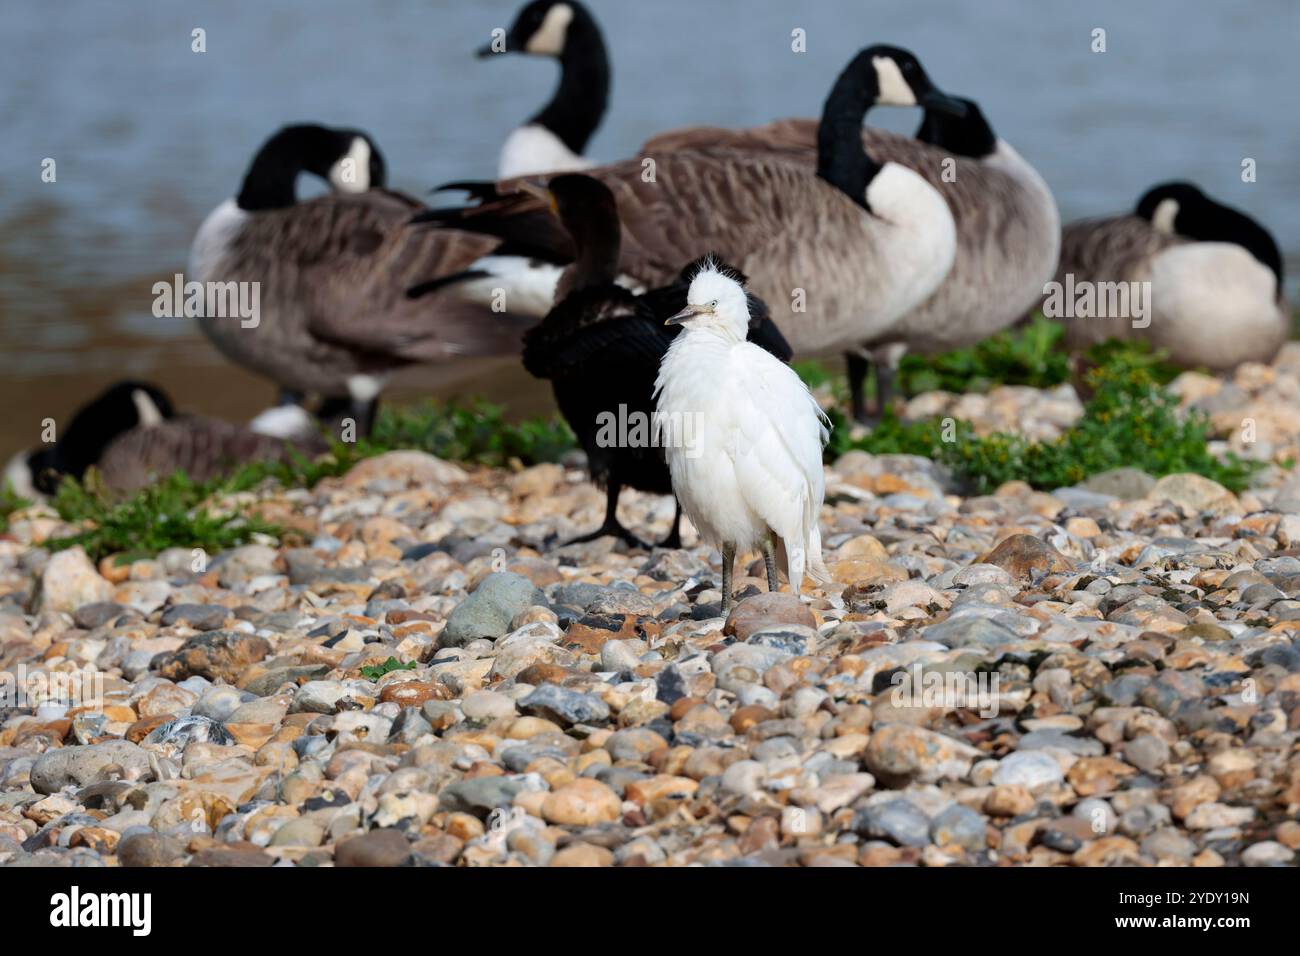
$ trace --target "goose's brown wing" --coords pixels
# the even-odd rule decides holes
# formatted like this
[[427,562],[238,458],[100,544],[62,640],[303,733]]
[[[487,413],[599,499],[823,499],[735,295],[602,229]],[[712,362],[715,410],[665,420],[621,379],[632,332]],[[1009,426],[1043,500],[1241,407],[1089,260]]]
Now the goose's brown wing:
[[414,300],[407,298],[405,289],[431,278],[460,271],[498,246],[495,239],[457,230],[426,230],[410,226],[411,216],[423,207],[408,197],[381,189],[361,194],[324,196],[283,210],[261,214],[251,220],[236,241],[226,274],[230,278],[255,277],[261,280],[263,303],[300,313],[312,337],[355,351],[395,360],[417,360],[462,355],[509,354],[518,349],[519,323],[490,310],[460,302],[456,297],[437,294]]

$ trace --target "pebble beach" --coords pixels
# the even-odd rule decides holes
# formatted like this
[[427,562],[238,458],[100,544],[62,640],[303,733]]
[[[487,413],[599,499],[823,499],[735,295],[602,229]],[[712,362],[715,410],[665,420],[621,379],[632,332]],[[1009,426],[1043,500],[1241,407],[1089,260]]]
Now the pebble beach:
[[[207,556],[178,548],[126,564],[41,545],[73,530],[40,506],[15,514],[0,544],[0,669],[37,688],[76,671],[97,688],[97,701],[8,700],[0,711],[0,866],[885,866],[1270,866],[1294,864],[1300,840],[1300,480],[1274,466],[1238,495],[1197,474],[1154,477],[1126,468],[1046,492],[1012,481],[988,496],[968,496],[943,468],[923,458],[850,452],[829,465],[821,527],[832,584],[767,595],[759,555],[747,555],[737,569],[738,606],[721,617],[719,558],[687,526],[684,550],[631,551],[612,539],[560,547],[599,523],[605,497],[572,465],[487,470],[397,450],[305,490],[270,487],[220,502],[283,527],[284,537]],[[1300,348],[1291,344],[1272,365],[1243,365],[1232,376],[1183,375],[1170,387],[1184,405],[1211,415],[1224,449],[1281,463],[1300,456]],[[918,395],[907,414],[954,414],[989,432],[1013,425],[1038,438],[1060,433],[1082,409],[1069,385],[1048,391],[1000,388],[984,396]],[[628,528],[661,540],[672,518],[672,499],[626,491],[620,515]]]

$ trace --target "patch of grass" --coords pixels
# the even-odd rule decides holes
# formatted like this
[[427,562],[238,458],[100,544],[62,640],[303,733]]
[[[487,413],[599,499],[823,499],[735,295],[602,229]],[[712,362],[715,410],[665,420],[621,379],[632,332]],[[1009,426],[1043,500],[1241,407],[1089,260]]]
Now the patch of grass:
[[56,551],[81,544],[93,561],[117,553],[123,561],[152,556],[170,547],[202,548],[210,554],[249,542],[253,534],[279,535],[278,527],[256,518],[214,512],[207,504],[212,495],[221,490],[219,483],[197,483],[179,471],[122,500],[101,487],[93,469],[82,482],[67,477],[61,484],[51,505],[65,522],[89,526],[79,533],[47,541],[47,547]]
[[6,533],[8,529],[10,516],[15,512],[30,506],[33,502],[15,493],[10,483],[6,482],[0,488],[0,534]]
[[959,393],[985,392],[998,385],[1022,385],[1040,388],[1052,387],[1068,380],[1070,373],[1068,356],[1061,346],[1064,330],[1062,326],[1036,313],[1031,321],[1022,327],[1005,330],[971,347],[933,356],[905,355],[899,366],[899,384],[904,394],[910,396],[929,391],[942,390]]
[[361,676],[367,680],[376,681],[385,675],[394,671],[415,669],[417,665],[415,661],[404,663],[394,657],[390,656],[382,664],[363,666],[360,670]]
[[[561,419],[537,419],[514,423],[505,421],[503,407],[478,400],[440,405],[429,401],[409,408],[383,408],[370,438],[354,443],[335,443],[330,453],[313,459],[297,453],[285,461],[262,461],[245,464],[221,480],[198,484],[179,471],[130,496],[115,495],[101,486],[93,470],[81,481],[64,479],[52,504],[64,522],[87,526],[85,531],[47,542],[54,551],[81,544],[94,561],[117,552],[126,560],[153,555],[168,547],[199,547],[213,553],[245,543],[256,533],[279,537],[279,528],[258,519],[215,513],[208,504],[214,496],[250,490],[270,482],[286,488],[312,487],[324,478],[340,476],[363,459],[398,449],[421,450],[445,459],[501,467],[517,462],[525,466],[558,459],[577,442]],[[0,522],[22,504],[0,496]]]
[[[946,430],[941,419],[906,424],[890,416],[870,434],[853,441],[839,428],[827,450],[830,458],[854,448],[877,454],[898,453],[922,455],[947,465],[977,493],[989,493],[1007,480],[1020,479],[1041,490],[1073,485],[1099,472],[1123,466],[1136,467],[1156,476],[1179,472],[1192,472],[1206,476],[1237,492],[1265,465],[1230,454],[1221,460],[1209,452],[1210,420],[1199,412],[1181,416],[1176,398],[1159,385],[1148,356],[1117,349],[1104,364],[1087,373],[1088,385],[1094,390],[1079,421],[1058,438],[1048,442],[1032,441],[1018,434],[1000,433],[979,437],[967,422],[950,422]],[[844,426],[843,416],[835,413],[835,425]]]
[[[1017,328],[1007,329],[971,347],[931,356],[908,354],[900,362],[897,379],[898,390],[907,398],[937,389],[959,394],[986,392],[999,385],[1019,385],[1047,389],[1071,380],[1070,358],[1063,346],[1064,327],[1037,312],[1029,323]],[[1144,364],[1156,382],[1166,384],[1183,371],[1152,350],[1146,342],[1112,340],[1092,346],[1082,357],[1084,367],[1105,366],[1116,360]],[[843,376],[833,373],[821,362],[812,360],[793,363],[795,369],[809,386],[815,389],[829,382],[837,398],[845,394]],[[874,394],[876,378],[873,366],[867,381],[867,391]]]
[[447,460],[500,467],[516,461],[525,466],[556,461],[576,445],[575,437],[564,421],[558,417],[525,420],[517,423],[506,422],[504,406],[473,399],[467,403],[455,402],[444,404],[425,402],[407,408],[383,410],[368,441],[359,445],[364,455],[396,449],[417,449]]
[[330,453],[314,460],[295,454],[287,461],[252,462],[239,468],[223,484],[224,490],[243,491],[270,480],[284,487],[312,487],[322,479],[343,475],[361,460],[395,450],[419,450],[446,460],[504,468],[516,462],[523,466],[557,461],[576,445],[576,439],[562,418],[530,419],[515,423],[504,420],[505,407],[473,398],[467,402],[436,403],[428,401],[404,408],[382,407],[370,437],[354,443],[335,442]]

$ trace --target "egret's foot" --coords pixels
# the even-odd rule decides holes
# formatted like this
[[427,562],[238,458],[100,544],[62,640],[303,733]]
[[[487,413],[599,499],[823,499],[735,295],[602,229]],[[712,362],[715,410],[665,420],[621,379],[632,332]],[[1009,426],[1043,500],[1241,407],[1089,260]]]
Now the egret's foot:
[[575,544],[588,543],[605,536],[611,536],[617,538],[632,547],[649,551],[653,549],[651,545],[638,538],[620,524],[616,522],[604,524],[591,533],[577,537],[563,543],[562,547]]

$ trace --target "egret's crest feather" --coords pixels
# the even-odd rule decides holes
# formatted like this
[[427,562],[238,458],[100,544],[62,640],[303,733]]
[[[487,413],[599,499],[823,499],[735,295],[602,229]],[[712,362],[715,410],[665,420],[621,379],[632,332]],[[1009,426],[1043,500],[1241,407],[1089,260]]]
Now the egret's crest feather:
[[728,264],[719,256],[715,253],[710,252],[694,260],[684,268],[682,274],[692,280],[703,272],[713,272],[737,282],[743,287],[748,283],[748,277],[738,269]]

